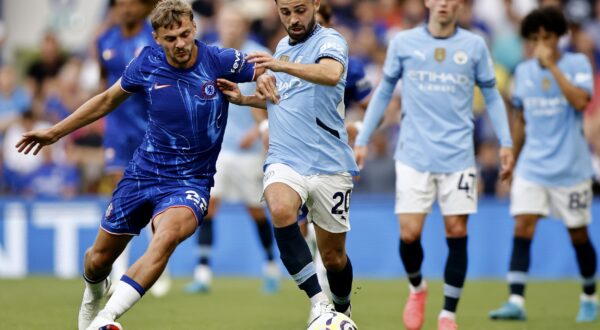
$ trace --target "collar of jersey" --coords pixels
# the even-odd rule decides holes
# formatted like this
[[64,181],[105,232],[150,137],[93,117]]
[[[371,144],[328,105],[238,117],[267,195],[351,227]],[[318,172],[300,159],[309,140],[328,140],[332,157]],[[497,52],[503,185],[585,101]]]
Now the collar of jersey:
[[317,33],[322,27],[318,24],[316,24],[313,30],[303,38],[297,41],[292,41],[290,37],[288,40],[288,44],[291,46],[295,46],[296,45],[304,42]]
[[166,55],[163,50],[162,62],[163,61],[167,67],[175,71],[184,72],[188,72],[192,71],[196,69],[200,62],[203,50],[203,48],[201,42],[197,40],[193,40],[198,49],[197,57],[195,62],[191,67],[187,68],[179,68],[171,65],[168,61]]
[[449,39],[455,36],[458,32],[460,28],[457,24],[455,27],[455,30],[453,34],[449,36],[445,37],[437,37],[432,35],[428,29],[428,28],[427,24],[424,24],[423,26],[426,33],[430,36],[435,39],[441,39],[439,40]]

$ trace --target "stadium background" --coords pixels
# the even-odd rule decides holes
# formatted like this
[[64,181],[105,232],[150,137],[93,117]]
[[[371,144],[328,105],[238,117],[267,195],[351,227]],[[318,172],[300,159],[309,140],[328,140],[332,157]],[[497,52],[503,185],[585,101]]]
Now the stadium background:
[[[51,125],[66,116],[84,101],[98,91],[99,72],[93,46],[96,37],[114,22],[109,0],[0,0],[0,231],[0,287],[13,279],[40,275],[61,278],[76,278],[80,276],[83,251],[91,244],[111,192],[103,170],[101,142],[104,128],[102,120],[76,132],[51,148],[51,152],[35,157],[19,155],[12,146],[26,129]],[[361,180],[357,182],[351,209],[353,230],[349,236],[349,248],[358,278],[403,279],[404,272],[397,253],[398,238],[397,224],[393,216],[394,166],[392,156],[399,127],[400,104],[397,92],[382,126],[373,137],[367,162]],[[472,217],[469,224],[469,278],[496,279],[497,288],[501,291],[508,264],[513,222],[508,213],[507,187],[497,183],[498,165],[496,140],[481,100],[476,98],[474,108],[476,115],[476,141],[481,200],[478,214]],[[349,41],[351,53],[366,64],[367,78],[375,86],[379,80],[387,42],[396,32],[420,24],[426,15],[422,0],[328,0],[334,10],[334,25]],[[461,26],[482,35],[488,43],[495,61],[499,88],[506,100],[510,93],[510,76],[517,63],[527,57],[529,51],[517,34],[520,18],[539,3],[534,0],[467,0],[460,18]],[[256,277],[261,275],[262,255],[251,223],[242,206],[234,202],[226,204],[216,218],[216,239],[214,269],[217,276]],[[567,283],[579,276],[566,230],[559,222],[543,221],[534,241],[531,278]],[[589,56],[595,70],[596,91],[600,89],[600,1],[571,0],[567,1],[538,1],[562,5],[571,23],[571,34],[561,41],[562,48],[582,52]],[[271,0],[246,0],[237,2],[254,22],[252,37],[272,49],[284,34]],[[439,213],[436,208],[427,222],[424,237],[426,256],[423,272],[427,277],[442,278],[446,248]],[[600,176],[600,94],[596,92],[586,112],[585,130],[594,158],[596,173]],[[214,16],[223,0],[192,0],[198,24],[199,38],[209,42],[215,42]],[[191,238],[177,250],[169,267],[175,277],[190,277],[196,258],[194,242]],[[595,247],[600,249],[600,201],[595,198],[592,211],[596,222],[590,230]],[[145,234],[134,240],[133,256],[141,255],[147,240]],[[46,176],[39,168],[48,166],[62,175]],[[348,109],[348,118],[360,118],[359,109]],[[35,70],[43,63],[47,70]],[[0,306],[7,306],[6,302],[0,298]],[[572,285],[574,297],[577,285]]]

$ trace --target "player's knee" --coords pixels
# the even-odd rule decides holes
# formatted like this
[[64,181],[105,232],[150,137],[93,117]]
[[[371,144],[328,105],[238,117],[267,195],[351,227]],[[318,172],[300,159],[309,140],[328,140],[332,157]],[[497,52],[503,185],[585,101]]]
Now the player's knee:
[[327,249],[321,252],[322,261],[325,267],[328,270],[336,272],[343,270],[347,261],[345,251],[342,249]]
[[157,252],[162,252],[168,254],[172,253],[180,242],[180,235],[174,230],[163,230],[165,231],[157,232],[152,240],[156,243],[154,245],[159,251]]
[[419,240],[420,238],[420,233],[418,232],[407,230],[401,231],[400,238],[404,243],[409,244],[414,243],[414,242]]
[[109,269],[112,265],[113,260],[108,253],[104,253],[101,251],[96,250],[90,247],[86,252],[84,258],[86,266],[85,268],[95,273],[97,272],[101,272],[106,269]]
[[448,226],[446,228],[446,237],[452,238],[456,238],[465,237],[467,234],[467,228],[465,225],[459,224],[454,224],[456,225]]
[[269,208],[272,218],[275,223],[280,224],[290,222],[294,222],[297,216],[297,212],[291,207],[282,203],[273,203]]
[[585,243],[589,240],[587,229],[585,226],[584,228],[570,229],[569,230],[570,237],[573,245],[580,245]]
[[514,236],[517,237],[521,238],[530,239],[533,237],[535,230],[536,227],[534,222],[528,221],[516,221],[515,225],[515,229]]

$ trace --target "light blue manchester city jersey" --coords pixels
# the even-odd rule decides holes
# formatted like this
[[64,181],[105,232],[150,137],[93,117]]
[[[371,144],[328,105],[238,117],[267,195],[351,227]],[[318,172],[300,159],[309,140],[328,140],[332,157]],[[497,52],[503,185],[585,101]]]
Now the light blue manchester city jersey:
[[278,44],[274,57],[280,60],[308,64],[318,63],[321,58],[331,58],[338,61],[344,65],[344,75],[334,87],[315,84],[285,73],[277,72],[270,73],[275,76],[280,99],[279,104],[267,103],[270,139],[269,150],[265,164],[284,163],[302,175],[329,174],[348,172],[354,175],[359,174],[352,151],[347,142],[347,135],[344,125],[344,106],[343,102],[348,56],[348,47],[342,36],[334,30],[317,25],[311,34],[302,42],[294,43],[286,36]]
[[[474,166],[474,145],[473,141],[474,117],[472,106],[475,85],[488,88],[495,86],[495,75],[492,62],[484,40],[471,32],[458,28],[454,34],[447,38],[434,38],[424,25],[401,32],[393,38],[389,45],[383,71],[385,80],[394,85],[402,78],[402,111],[401,128],[395,154],[396,159],[421,172],[452,173]],[[361,132],[356,143],[364,146],[369,133]],[[510,146],[510,135],[506,129],[507,138],[503,145]]]
[[[525,142],[516,166],[516,175],[537,183],[548,186],[570,186],[591,178],[593,174],[590,152],[583,133],[582,121],[583,113],[575,110],[564,97],[556,81],[548,70],[541,67],[536,60],[528,60],[517,67],[514,79],[514,91],[512,97],[512,102],[515,107],[522,109],[526,124],[526,133]],[[563,53],[557,65],[561,72],[576,86],[584,90],[591,96],[593,92],[593,80],[591,64],[583,54]]]

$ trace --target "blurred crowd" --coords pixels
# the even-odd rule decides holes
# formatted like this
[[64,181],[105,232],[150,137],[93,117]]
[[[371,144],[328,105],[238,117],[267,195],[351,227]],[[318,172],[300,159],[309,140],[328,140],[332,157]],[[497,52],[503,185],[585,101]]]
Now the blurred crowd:
[[[62,140],[36,157],[17,153],[14,146],[23,132],[37,128],[47,127],[66,117],[80,105],[103,88],[101,84],[94,37],[85,51],[66,49],[53,31],[48,30],[40,37],[39,48],[32,50],[37,55],[20,69],[15,64],[1,61],[0,69],[0,194],[42,197],[69,197],[91,194],[110,194],[111,185],[104,171],[102,142],[105,122],[100,121],[82,129]],[[495,62],[498,88],[509,106],[512,73],[518,63],[528,57],[530,52],[525,41],[519,37],[519,24],[526,11],[539,6],[561,6],[570,22],[570,34],[561,41],[565,50],[581,52],[588,56],[595,70],[596,89],[600,92],[600,0],[514,0],[466,0],[458,21],[462,27],[481,35],[487,42]],[[350,46],[350,53],[365,65],[367,79],[376,87],[381,76],[387,43],[398,31],[411,28],[423,23],[428,15],[422,0],[327,0],[333,11],[332,26],[342,33]],[[272,50],[286,33],[281,26],[273,0],[196,0],[192,2],[198,28],[198,38],[208,43],[217,42],[215,17],[223,5],[235,1],[252,23],[251,37]],[[357,192],[381,193],[394,191],[394,162],[392,157],[399,129],[401,83],[387,111],[383,125],[373,137],[369,149],[371,153],[356,187]],[[477,95],[474,101],[475,141],[478,166],[480,171],[480,193],[501,198],[508,196],[508,187],[498,183],[498,164],[497,141],[486,114],[483,98]],[[595,168],[600,178],[600,93],[596,92],[586,112],[584,129],[594,155]],[[108,1],[104,21],[93,23],[98,25],[96,37],[121,19],[114,9],[114,0]],[[346,111],[348,120],[359,120],[365,110],[355,105]],[[149,13],[156,0],[138,0],[147,4]],[[500,8],[501,12],[488,13],[494,8]]]

